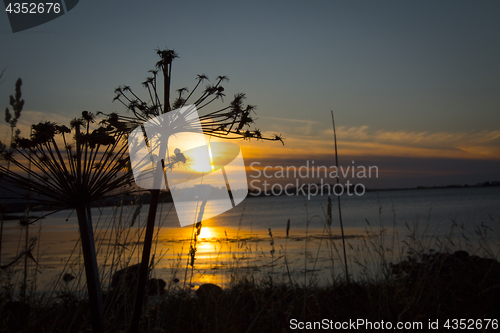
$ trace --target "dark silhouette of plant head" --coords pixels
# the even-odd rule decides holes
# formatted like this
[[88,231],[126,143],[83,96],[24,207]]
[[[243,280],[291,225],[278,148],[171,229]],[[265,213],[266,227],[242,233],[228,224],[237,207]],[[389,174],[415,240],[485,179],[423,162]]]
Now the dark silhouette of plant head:
[[91,112],[83,111],[81,117],[73,119],[70,123],[69,127],[51,122],[42,122],[32,126],[32,135],[28,138],[16,138],[13,144],[13,153],[4,152],[1,157],[15,166],[15,170],[11,170],[0,164],[0,169],[3,177],[2,181],[14,185],[16,190],[23,194],[30,192],[35,195],[31,199],[58,209],[73,208],[79,205],[87,205],[95,201],[111,196],[118,195],[117,190],[130,183],[130,174],[127,169],[129,161],[126,146],[123,141],[125,135],[114,114],[102,120],[97,128],[92,128],[96,118]]
[[166,49],[165,50],[157,49],[156,52],[159,57],[160,57],[160,61],[157,62],[156,67],[157,68],[162,70],[171,65],[174,59],[179,57],[177,53],[174,50]]
[[[150,102],[147,103],[131,90],[129,86],[120,86],[115,91],[116,95],[113,101],[120,101],[134,116],[119,116],[120,119],[128,123],[128,127],[132,129],[147,121],[171,110],[170,103],[170,86],[172,61],[179,56],[174,50],[156,50],[161,59],[156,64],[157,69],[149,72],[154,74],[141,83],[147,89]],[[283,138],[278,134],[274,134],[268,137],[262,135],[259,129],[249,130],[250,125],[255,122],[251,115],[255,113],[256,107],[251,105],[244,106],[245,94],[239,92],[228,105],[220,106],[200,116],[200,120],[204,134],[218,138],[248,140],[253,139],[262,140],[279,141],[283,143]],[[196,76],[197,83],[186,98],[183,97],[184,93],[189,92],[187,88],[177,89],[178,95],[172,104],[172,108],[177,109],[190,104],[195,105],[198,111],[203,110],[218,100],[223,102],[225,97],[223,83],[230,81],[227,76],[217,76],[215,84],[206,86],[197,98],[193,97],[202,82],[208,81],[208,77],[204,74]],[[164,73],[164,104],[160,100],[157,82],[159,69]]]

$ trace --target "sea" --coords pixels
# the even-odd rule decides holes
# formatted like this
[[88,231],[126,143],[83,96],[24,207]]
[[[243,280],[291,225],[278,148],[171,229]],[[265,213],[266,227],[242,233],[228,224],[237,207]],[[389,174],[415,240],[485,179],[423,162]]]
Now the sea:
[[[453,188],[371,191],[359,196],[309,196],[248,197],[233,209],[203,222],[198,230],[192,225],[181,228],[173,203],[160,203],[157,213],[151,262],[151,276],[165,280],[169,290],[190,286],[194,289],[204,283],[213,283],[225,287],[245,279],[265,283],[317,284],[325,285],[342,281],[348,277],[353,280],[380,279],[390,274],[390,266],[413,255],[417,259],[423,254],[464,250],[473,255],[498,259],[500,254],[500,187]],[[24,262],[24,257],[0,273],[0,284],[16,288],[24,283],[25,270],[28,290],[34,293],[41,292],[58,293],[84,291],[83,261],[75,211],[65,210],[49,215],[26,228],[17,221],[5,221],[2,248],[2,265],[12,262],[24,249],[29,248],[33,257]],[[108,288],[112,276],[116,271],[140,262],[142,251],[144,230],[149,206],[130,203],[125,203],[113,207],[91,208],[99,268],[103,289]],[[34,212],[35,216],[42,216],[50,212]]]

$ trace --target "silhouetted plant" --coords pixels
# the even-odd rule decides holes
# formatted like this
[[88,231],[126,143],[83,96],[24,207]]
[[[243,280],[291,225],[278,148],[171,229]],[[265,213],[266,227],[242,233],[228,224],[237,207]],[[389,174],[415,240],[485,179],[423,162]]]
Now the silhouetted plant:
[[[130,86],[120,86],[115,91],[116,95],[114,100],[121,102],[134,116],[119,115],[120,120],[126,122],[131,130],[147,121],[167,112],[190,104],[195,105],[198,111],[203,109],[219,99],[223,102],[225,88],[221,84],[230,80],[225,76],[218,76],[214,85],[207,85],[197,99],[190,100],[201,83],[209,79],[205,74],[197,75],[197,83],[189,95],[185,99],[181,96],[190,90],[186,88],[177,89],[178,95],[171,107],[170,102],[170,95],[171,67],[172,61],[179,56],[172,50],[158,50],[157,52],[161,59],[156,65],[157,70],[151,70],[152,76],[147,78],[142,84],[147,89],[151,103],[147,103],[131,90]],[[259,129],[250,130],[246,129],[254,122],[251,113],[255,113],[256,107],[252,105],[244,105],[245,94],[237,93],[229,104],[218,108],[199,117],[204,134],[225,139],[241,139],[246,140],[251,139],[277,141],[283,142],[281,135],[275,134],[269,137],[264,137]],[[159,69],[164,73],[164,103],[160,102],[157,83]]]
[[[1,187],[12,185],[21,196],[31,193],[30,199],[56,211],[64,209],[76,209],[82,244],[88,291],[92,315],[93,332],[104,332],[102,297],[97,265],[90,207],[92,202],[121,194],[119,189],[130,184],[129,160],[123,127],[117,116],[113,114],[102,120],[98,126],[92,125],[95,121],[95,115],[84,110],[82,117],[72,120],[69,127],[51,122],[42,122],[33,126],[30,138],[16,138],[12,147],[13,151],[2,153],[3,159],[14,166],[14,171],[0,164],[2,176]],[[31,163],[31,168],[26,166]]]
[[[14,130],[17,124],[19,118],[23,109],[25,101],[22,98],[21,100],[22,94],[21,90],[22,82],[21,78],[18,78],[15,85],[15,96],[10,95],[10,99],[9,102],[12,107],[13,114],[11,114],[9,108],[6,108],[5,113],[5,121],[10,124],[11,130],[11,141],[14,137]],[[16,131],[16,137],[20,134],[19,130]]]
[[[345,237],[343,225],[342,215],[341,211],[340,196],[337,196],[338,207],[339,215],[340,228],[341,228],[342,241],[344,257],[344,265],[345,269],[346,283],[349,284],[349,277],[347,259],[346,250]],[[335,124],[334,120],[333,109],[331,112],[332,120],[332,124],[334,137],[335,151],[335,156],[337,171],[339,167],[338,158],[338,153],[336,135]],[[328,209],[330,210],[329,215],[329,223],[331,226],[331,203],[329,197],[329,205]],[[337,181],[337,186],[340,182],[340,179],[338,173],[336,177]]]
[[[157,53],[160,58],[156,65],[156,69],[149,72],[153,74],[142,83],[147,90],[150,102],[146,102],[142,99],[128,86],[120,86],[115,90],[116,94],[114,100],[119,101],[133,114],[132,116],[120,115],[119,119],[125,122],[129,131],[156,117],[175,109],[188,105],[195,105],[198,111],[203,110],[217,100],[223,101],[225,90],[221,83],[229,81],[226,76],[218,76],[215,84],[206,86],[198,97],[194,99],[195,92],[204,81],[209,80],[205,74],[198,75],[196,85],[186,98],[183,98],[183,94],[189,91],[186,87],[177,90],[178,96],[171,105],[170,100],[170,93],[172,73],[172,63],[174,59],[178,58],[178,54],[173,50],[168,49],[162,50],[157,49]],[[264,137],[259,129],[251,130],[247,128],[254,123],[252,115],[255,111],[255,106],[249,105],[244,106],[245,94],[241,93],[235,95],[232,101],[228,104],[199,116],[203,133],[210,136],[227,139],[238,139],[249,140],[253,138],[258,140],[283,141],[281,135],[275,134],[269,137]],[[135,308],[130,331],[133,332],[137,331],[141,314],[148,272],[150,253],[159,194],[160,190],[151,190],[151,200],[147,223]],[[159,71],[163,72],[163,104],[160,98],[158,81]]]
[[[12,115],[8,107],[5,110],[5,120],[9,125],[11,129],[11,134],[10,143],[8,147],[4,144],[0,142],[0,151],[7,154],[12,152],[12,144],[14,139],[20,135],[20,129],[15,130],[17,123],[18,119],[19,119],[25,103],[22,98],[22,90],[21,92],[22,81],[19,77],[15,85],[15,96],[10,95],[9,100],[9,104],[11,105],[13,114]],[[4,203],[4,198],[2,198],[2,205],[0,215],[0,264],[1,260],[3,237],[3,229],[5,208]],[[10,161],[7,161],[7,169],[10,169]],[[5,70],[5,68],[0,75],[0,80],[3,75]],[[4,196],[5,198],[5,191]]]

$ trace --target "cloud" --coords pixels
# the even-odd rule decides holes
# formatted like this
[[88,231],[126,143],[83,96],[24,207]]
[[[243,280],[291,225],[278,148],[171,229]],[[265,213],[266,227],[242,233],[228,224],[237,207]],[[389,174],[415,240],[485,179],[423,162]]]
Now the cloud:
[[[428,158],[490,159],[500,159],[500,130],[490,130],[463,132],[427,132],[393,131],[384,130],[370,131],[369,126],[349,127],[342,126],[337,129],[338,150],[340,155],[359,156],[390,156]],[[267,142],[262,143],[253,141],[239,144],[249,157],[274,157],[278,158],[303,156],[307,159],[311,156],[327,154],[334,154],[334,145],[332,129],[324,129],[316,131],[312,129],[307,135],[304,130],[282,132],[286,140],[284,147],[279,144]],[[272,135],[270,131],[264,135]],[[305,126],[298,126],[299,130]]]
[[[427,158],[491,159],[500,159],[500,130],[493,130],[454,132],[426,132],[404,131],[372,130],[368,125],[350,127],[342,126],[337,128],[338,149],[341,156],[387,156]],[[319,155],[325,155],[334,154],[334,147],[333,134],[329,124],[324,124],[316,121],[270,117],[259,117],[273,122],[273,132],[267,131],[262,134],[270,137],[274,132],[281,133],[285,139],[285,147],[278,142],[258,142],[254,140],[250,141],[237,142],[242,148],[244,155],[250,158],[269,158],[284,159],[296,157],[310,158]],[[68,124],[72,117],[56,113],[46,113],[38,111],[27,110],[22,112],[18,125],[22,136],[28,136],[30,125],[43,121],[52,121],[62,124]],[[10,142],[10,127],[3,121],[0,125],[0,140],[5,143]]]
[[273,127],[276,132],[287,133],[293,133],[296,135],[310,135],[315,132],[313,131],[321,125],[319,122],[311,120],[305,120],[284,118],[261,116],[259,116],[257,121],[258,123],[262,120],[269,120],[273,121]]

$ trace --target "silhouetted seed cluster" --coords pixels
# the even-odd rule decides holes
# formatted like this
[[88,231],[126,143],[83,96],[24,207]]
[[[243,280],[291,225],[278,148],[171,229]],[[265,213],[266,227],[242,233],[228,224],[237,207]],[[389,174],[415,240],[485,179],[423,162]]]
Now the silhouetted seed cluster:
[[[190,91],[185,87],[176,90],[177,96],[171,107],[169,102],[170,92],[171,64],[178,55],[172,50],[156,50],[161,59],[156,65],[156,70],[149,71],[152,75],[145,80],[142,84],[147,90],[150,103],[145,102],[128,86],[120,86],[115,91],[116,95],[113,101],[118,101],[133,113],[133,117],[127,116],[118,116],[123,120],[128,123],[127,127],[131,130],[147,121],[171,110],[180,108],[187,105],[195,105],[200,111],[217,100],[224,102],[225,90],[221,84],[230,80],[225,76],[217,76],[215,84],[206,86],[196,99],[194,98],[195,92],[204,81],[208,81],[208,77],[204,74],[198,75],[196,85],[185,99],[183,95]],[[203,131],[206,135],[228,139],[251,139],[277,141],[283,142],[282,136],[275,133],[268,137],[262,135],[259,129],[251,130],[247,128],[255,122],[251,115],[255,112],[256,107],[252,105],[244,105],[245,94],[237,93],[229,104],[200,116],[200,120]],[[166,106],[161,102],[158,84],[160,70],[164,71],[164,88],[167,99]]]
[[190,266],[194,268],[194,264],[197,250],[196,244],[197,246],[197,239],[201,232],[202,224],[201,222],[197,222],[195,225],[195,230],[193,240],[193,244],[190,245],[190,249],[189,253],[190,259]]
[[272,256],[274,255],[275,251],[274,244],[274,240],[272,232],[272,229],[271,228],[267,229],[269,230],[270,242],[271,248],[270,252]]
[[82,117],[73,119],[70,123],[70,127],[47,121],[32,125],[32,132],[29,138],[23,138],[17,137],[12,146],[14,151],[2,153],[2,157],[24,173],[14,172],[1,165],[0,170],[4,175],[4,180],[13,185],[21,193],[34,192],[33,200],[45,204],[60,208],[74,208],[76,204],[83,201],[88,203],[111,196],[120,194],[116,190],[130,183],[130,175],[128,171],[129,159],[126,147],[121,141],[125,138],[125,134],[118,128],[116,119],[111,116],[102,120],[97,128],[91,129],[92,125],[95,121],[95,117],[91,112],[83,111]]

